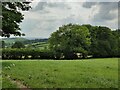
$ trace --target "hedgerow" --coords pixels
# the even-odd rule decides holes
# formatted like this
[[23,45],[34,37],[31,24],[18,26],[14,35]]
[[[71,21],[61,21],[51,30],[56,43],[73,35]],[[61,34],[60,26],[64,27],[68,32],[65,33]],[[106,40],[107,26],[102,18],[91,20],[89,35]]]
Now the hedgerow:
[[7,49],[2,49],[2,59],[54,59],[54,57],[53,53],[49,50],[45,50],[33,49],[23,48],[19,49],[15,48],[14,49],[10,48],[5,48]]

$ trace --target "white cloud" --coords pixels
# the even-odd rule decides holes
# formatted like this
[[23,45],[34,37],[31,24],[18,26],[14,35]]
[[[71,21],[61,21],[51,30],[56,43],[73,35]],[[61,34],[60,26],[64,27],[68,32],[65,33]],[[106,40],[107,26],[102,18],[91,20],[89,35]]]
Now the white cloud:
[[[52,2],[53,0],[47,0],[47,2],[44,1],[45,3],[42,2],[44,0],[39,0],[40,2],[39,2],[36,0],[37,2],[32,3],[34,4],[30,4],[34,7],[33,8],[32,10],[25,12],[23,12],[25,16],[25,18],[22,24],[21,25],[22,31],[26,33],[26,37],[41,37],[46,38],[44,37],[49,37],[51,33],[57,30],[61,25],[71,23],[85,24],[100,25],[106,25],[111,28],[117,28],[117,16],[114,15],[119,12],[116,9],[112,11],[109,12],[110,14],[115,16],[116,17],[114,19],[108,20],[102,20],[102,19],[97,17],[96,15],[100,16],[103,14],[100,13],[101,7],[101,5],[96,4],[91,7],[91,6],[87,8],[83,7],[84,2],[72,2],[73,0],[65,0],[65,2],[55,2],[57,1]],[[98,18],[98,19],[103,21],[101,22],[100,22],[96,19],[94,18]],[[86,4],[87,6],[89,5],[87,4]],[[84,1],[86,0],[81,0]],[[62,0],[58,0],[60,1]],[[74,0],[76,1],[78,0]],[[112,6],[111,4],[110,6]],[[44,6],[41,6],[42,5]]]
[[86,2],[119,2],[119,0],[86,0]]

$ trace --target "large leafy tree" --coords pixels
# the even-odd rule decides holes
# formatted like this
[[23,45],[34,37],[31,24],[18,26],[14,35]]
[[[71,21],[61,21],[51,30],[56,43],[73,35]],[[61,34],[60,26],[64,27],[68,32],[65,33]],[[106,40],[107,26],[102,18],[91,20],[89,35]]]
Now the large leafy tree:
[[116,29],[118,30],[112,31],[113,35],[117,38],[113,40],[117,41],[117,47],[118,47],[115,51],[116,53],[114,54],[118,57],[120,57],[120,29]]
[[1,34],[0,35],[3,37],[10,37],[11,34],[12,36],[12,34],[16,36],[20,36],[25,34],[22,34],[20,30],[21,30],[19,27],[19,25],[22,21],[24,18],[22,13],[21,12],[21,11],[25,11],[30,9],[31,8],[29,4],[31,2],[2,2],[2,29],[0,31]]
[[[0,1],[0,31],[2,27],[2,3]],[[1,34],[1,33],[0,32],[0,34]]]
[[118,48],[118,44],[117,37],[114,36],[116,35],[117,36],[115,32],[115,35],[113,34],[111,29],[107,27],[99,26],[83,25],[85,26],[89,29],[91,38],[91,42],[90,51],[94,58],[95,57],[107,57],[116,56],[117,54]]
[[90,35],[89,31],[86,27],[75,24],[68,24],[66,25],[61,26],[63,27],[59,27],[59,30],[55,31],[57,32],[52,33],[51,37],[49,39],[50,46],[51,50],[53,50],[55,52],[56,58],[60,58],[62,54],[66,59],[70,59],[78,57],[76,55],[76,53],[82,53],[84,58],[85,54],[86,55],[89,48],[91,42],[90,39]]

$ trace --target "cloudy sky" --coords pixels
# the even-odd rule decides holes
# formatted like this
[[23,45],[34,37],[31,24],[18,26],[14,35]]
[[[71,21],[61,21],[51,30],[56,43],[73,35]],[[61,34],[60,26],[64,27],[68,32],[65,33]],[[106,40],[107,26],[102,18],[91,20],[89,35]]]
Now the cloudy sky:
[[[92,0],[92,2],[89,0],[74,0],[74,3],[73,0],[63,0],[65,1],[60,0],[54,1],[56,0],[34,0],[31,4],[32,8],[31,10],[23,12],[24,16],[24,19],[20,26],[22,30],[26,35],[26,37],[46,38],[50,37],[51,33],[55,31],[61,26],[64,24],[73,23],[81,24],[85,24],[98,25],[107,26],[113,29],[117,29],[118,27],[118,0]],[[105,1],[107,2],[104,2]]]

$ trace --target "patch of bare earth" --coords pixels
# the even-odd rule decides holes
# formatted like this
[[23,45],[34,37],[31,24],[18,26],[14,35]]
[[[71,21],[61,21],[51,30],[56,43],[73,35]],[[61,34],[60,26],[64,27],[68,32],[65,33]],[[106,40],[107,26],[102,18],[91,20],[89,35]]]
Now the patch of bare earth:
[[12,83],[16,85],[17,85],[17,87],[21,90],[31,90],[33,89],[29,89],[31,88],[27,86],[22,83],[21,81],[13,79],[8,75],[5,77],[11,81],[11,83]]

